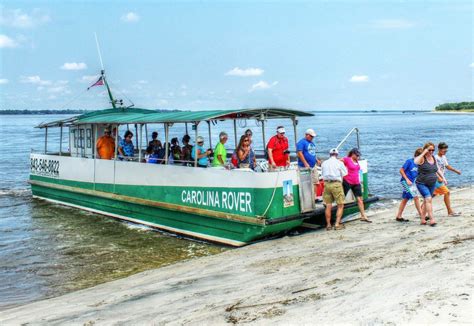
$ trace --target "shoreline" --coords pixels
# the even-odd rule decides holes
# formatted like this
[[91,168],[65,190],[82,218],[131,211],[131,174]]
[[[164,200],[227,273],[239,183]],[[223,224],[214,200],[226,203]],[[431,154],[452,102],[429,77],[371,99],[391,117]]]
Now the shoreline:
[[374,223],[350,222],[343,231],[318,231],[261,242],[215,255],[178,263],[54,298],[40,301],[0,312],[0,324],[115,324],[119,323],[138,324],[148,323],[193,324],[199,323],[218,324],[255,322],[259,324],[346,323],[355,324],[382,323],[470,323],[474,318],[472,298],[474,294],[473,266],[474,256],[473,209],[474,190],[473,186],[452,191],[452,206],[464,214],[460,217],[448,217],[441,197],[434,198],[434,206],[438,227],[420,226],[415,217],[413,204],[408,206],[404,216],[412,221],[405,224],[394,222],[397,206],[378,212],[367,211]]
[[470,115],[474,114],[474,111],[430,111],[427,113],[434,114],[461,114],[459,115],[465,114]]

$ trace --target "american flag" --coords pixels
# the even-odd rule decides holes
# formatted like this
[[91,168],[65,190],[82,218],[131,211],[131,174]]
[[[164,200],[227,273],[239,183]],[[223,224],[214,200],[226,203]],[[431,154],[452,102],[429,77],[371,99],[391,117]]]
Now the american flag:
[[86,89],[88,90],[93,87],[95,86],[99,86],[104,85],[104,83],[103,76],[100,76],[98,80],[93,84]]

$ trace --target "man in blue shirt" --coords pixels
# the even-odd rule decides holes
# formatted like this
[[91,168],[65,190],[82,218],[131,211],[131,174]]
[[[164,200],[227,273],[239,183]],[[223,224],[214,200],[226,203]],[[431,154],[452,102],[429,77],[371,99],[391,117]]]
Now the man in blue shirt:
[[[418,173],[418,165],[414,163],[414,158],[406,160],[406,161],[399,171],[402,177],[401,177],[400,181],[403,188],[402,198],[396,218],[396,221],[401,222],[407,222],[410,220],[402,218],[402,214],[407,204],[410,199],[414,199],[415,206],[423,222],[424,221],[419,200],[419,195],[415,183]],[[418,148],[415,152],[414,157],[419,156],[423,152],[423,148]]]
[[297,146],[298,166],[301,168],[307,168],[311,169],[312,181],[313,181],[315,197],[317,192],[317,186],[319,183],[319,175],[317,167],[320,163],[316,156],[316,147],[313,140],[316,135],[315,131],[312,129],[307,129],[305,133],[305,137],[298,142]]
[[196,140],[196,144],[193,148],[191,154],[192,159],[195,160],[196,156],[196,150],[197,152],[197,167],[207,168],[209,162],[209,158],[208,158],[211,153],[211,151],[209,150],[205,150],[203,146],[204,144],[204,138],[200,136],[198,136]]

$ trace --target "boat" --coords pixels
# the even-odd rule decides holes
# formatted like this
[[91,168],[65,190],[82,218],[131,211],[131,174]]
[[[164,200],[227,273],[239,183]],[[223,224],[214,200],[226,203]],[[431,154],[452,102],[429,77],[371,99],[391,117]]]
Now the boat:
[[[237,121],[255,120],[261,127],[262,143],[266,144],[265,132],[268,121],[275,119],[286,119],[292,122],[296,141],[298,119],[314,115],[310,112],[277,108],[158,112],[154,110],[122,106],[120,101],[114,99],[102,70],[101,77],[107,88],[112,108],[89,112],[65,119],[42,123],[36,127],[45,130],[44,151],[30,153],[30,183],[33,197],[127,221],[141,224],[180,235],[233,246],[242,246],[273,235],[280,234],[301,226],[305,223],[316,223],[324,214],[324,204],[315,202],[314,188],[311,181],[311,172],[307,169],[299,169],[294,161],[287,169],[269,170],[263,152],[257,152],[258,166],[257,171],[235,168],[201,168],[197,166],[197,160],[189,162],[171,162],[167,148],[162,164],[144,164],[144,138],[147,145],[148,125],[163,124],[165,132],[165,143],[169,143],[170,129],[180,126],[188,133],[190,125],[194,138],[208,132],[211,141],[211,126],[226,121],[233,124],[235,140],[237,144]],[[95,142],[106,128],[116,129],[114,139],[119,139],[119,128],[135,129],[136,157],[124,160],[118,153],[116,140],[114,157],[110,160],[99,159],[96,154]],[[364,204],[368,207],[377,197],[369,197],[367,160],[362,159],[360,163],[362,172]],[[59,151],[48,151],[48,131],[52,128],[59,128]],[[344,212],[345,216],[358,210],[353,196],[349,192]],[[358,129],[354,128],[339,145],[354,133],[359,141]],[[68,149],[61,148],[65,137],[68,141]]]

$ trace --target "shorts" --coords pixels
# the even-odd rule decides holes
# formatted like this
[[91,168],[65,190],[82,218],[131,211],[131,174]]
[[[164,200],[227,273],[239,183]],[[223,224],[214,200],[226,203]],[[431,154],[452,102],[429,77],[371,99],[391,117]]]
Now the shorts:
[[403,181],[402,179],[401,184],[404,190],[402,194],[402,198],[405,199],[409,200],[419,196],[419,194],[416,184],[412,183],[412,184],[410,187],[404,179]]
[[343,189],[342,185],[340,181],[335,181],[337,182],[325,182],[323,195],[323,199],[324,203],[328,204],[332,204],[334,201],[339,205],[344,204],[345,200],[344,192]]
[[430,186],[420,183],[416,183],[417,188],[420,194],[423,198],[432,197],[433,193],[435,189],[435,184],[434,184]]
[[351,189],[355,197],[362,197],[362,189],[360,184],[351,184],[347,183],[344,179],[343,183],[344,195],[348,195],[346,194],[350,191]]
[[311,173],[312,183],[316,185],[317,184],[319,184],[319,172],[316,164],[311,170]]
[[447,186],[442,182],[437,181],[435,185],[435,189],[433,193],[435,195],[445,195],[449,193],[449,190]]

